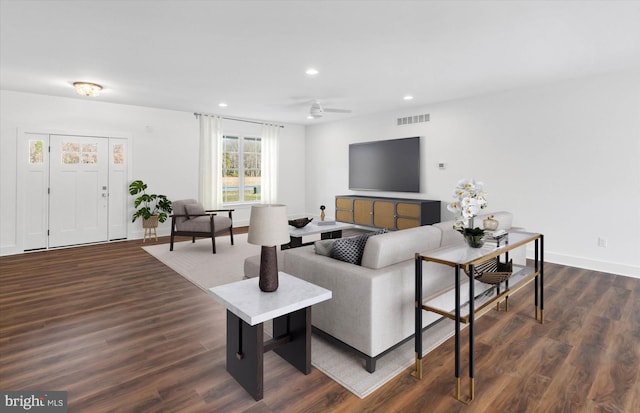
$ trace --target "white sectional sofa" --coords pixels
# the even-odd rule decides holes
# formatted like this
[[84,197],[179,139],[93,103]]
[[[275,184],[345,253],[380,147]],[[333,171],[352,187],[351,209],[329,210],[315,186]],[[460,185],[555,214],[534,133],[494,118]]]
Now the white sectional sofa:
[[[313,307],[312,322],[314,328],[347,345],[365,359],[367,371],[374,372],[376,360],[391,349],[413,336],[415,319],[414,305],[415,295],[415,253],[425,251],[454,243],[463,243],[462,235],[453,230],[453,221],[445,222],[382,234],[369,237],[363,251],[361,265],[352,264],[316,253],[315,245],[278,252],[280,270],[333,291],[333,299]],[[437,296],[455,287],[452,267],[424,262],[423,295],[424,299]],[[245,260],[245,277],[254,277],[258,275],[259,255]],[[513,217],[509,212],[492,213],[500,223],[499,229],[510,230]],[[524,249],[513,251],[510,256],[516,264],[524,264],[525,254]],[[439,314],[425,312],[423,318],[425,327],[440,319]],[[485,216],[478,216],[475,221],[480,224]],[[463,273],[464,281],[468,278]]]

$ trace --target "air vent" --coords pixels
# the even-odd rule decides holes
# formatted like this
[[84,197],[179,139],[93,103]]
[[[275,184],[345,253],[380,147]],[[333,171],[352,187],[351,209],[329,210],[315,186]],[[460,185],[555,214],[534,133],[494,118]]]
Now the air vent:
[[431,119],[429,114],[420,114],[422,115],[417,115],[399,118],[397,120],[397,126],[419,123],[427,122]]

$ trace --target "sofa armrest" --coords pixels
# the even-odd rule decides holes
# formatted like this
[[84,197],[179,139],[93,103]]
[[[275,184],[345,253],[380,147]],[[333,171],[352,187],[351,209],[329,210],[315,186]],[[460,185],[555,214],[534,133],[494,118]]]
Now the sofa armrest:
[[[414,331],[415,261],[411,259],[379,269],[372,269],[352,264],[315,254],[312,246],[283,251],[283,271],[302,279],[331,290],[333,294],[332,300],[315,305],[312,312],[313,325],[366,354],[374,357],[411,335]],[[440,264],[426,263],[422,294],[426,298],[452,288],[454,281],[451,268]],[[427,315],[424,319],[426,325],[436,320],[435,314],[431,320]]]

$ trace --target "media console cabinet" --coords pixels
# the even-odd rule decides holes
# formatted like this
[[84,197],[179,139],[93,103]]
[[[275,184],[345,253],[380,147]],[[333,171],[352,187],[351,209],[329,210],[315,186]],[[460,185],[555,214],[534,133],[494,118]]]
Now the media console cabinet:
[[434,200],[412,199],[377,197],[373,197],[354,195],[340,195],[335,198],[336,221],[338,221],[371,227],[386,228],[390,230],[400,230],[425,225],[430,225],[441,221],[441,202]]

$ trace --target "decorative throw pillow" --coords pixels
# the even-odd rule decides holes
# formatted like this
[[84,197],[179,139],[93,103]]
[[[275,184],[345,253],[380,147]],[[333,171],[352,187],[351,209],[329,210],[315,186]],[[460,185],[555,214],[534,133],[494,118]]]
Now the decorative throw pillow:
[[194,204],[186,204],[185,206],[185,210],[187,215],[187,219],[188,219],[192,216],[204,215],[205,214],[205,210],[201,204],[196,203]]
[[338,239],[334,242],[331,256],[336,259],[353,264],[360,265],[365,244],[368,237],[369,236],[363,235],[355,237]]
[[330,257],[334,242],[337,240],[333,239],[327,239],[325,240],[320,240],[315,242],[314,245],[315,253],[319,255],[326,256]]
[[335,240],[330,256],[336,259],[358,265],[361,265],[362,257],[366,243],[369,237],[389,232],[386,228],[377,231],[350,238],[343,238]]

